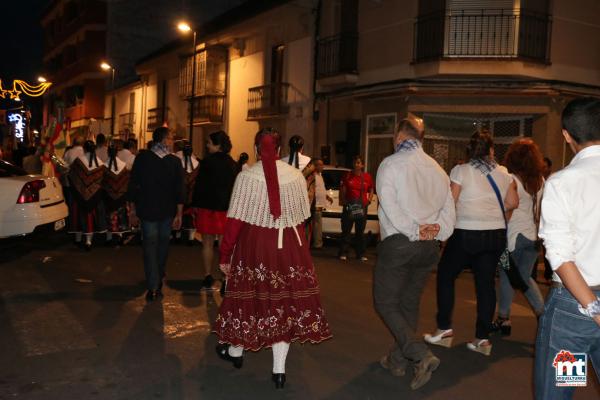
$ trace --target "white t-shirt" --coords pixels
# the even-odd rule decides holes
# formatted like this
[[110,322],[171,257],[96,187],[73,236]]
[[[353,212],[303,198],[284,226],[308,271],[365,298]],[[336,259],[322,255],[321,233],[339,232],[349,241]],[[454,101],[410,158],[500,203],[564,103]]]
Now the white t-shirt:
[[[537,240],[537,228],[534,221],[533,212],[533,197],[527,192],[526,192],[522,183],[517,177],[513,175],[514,180],[516,181],[519,200],[519,206],[513,212],[508,224],[508,248],[510,252],[514,251],[516,243],[516,239],[519,233],[521,234],[531,241]],[[543,189],[541,187],[537,194],[538,208]]]
[[[311,160],[311,158],[300,153],[298,153],[299,166],[298,168],[301,172],[306,167]],[[280,160],[286,163],[289,163],[289,159],[290,155],[286,156]],[[291,165],[295,167],[295,162]]]
[[135,156],[130,150],[126,149],[122,149],[117,153],[117,157],[122,161],[126,163],[126,165],[127,169],[131,170],[135,159]]
[[[499,203],[492,187],[484,174],[480,171],[468,163],[456,166],[451,170],[450,177],[451,181],[461,186],[461,191],[456,206],[456,229],[475,230],[484,230],[505,229],[505,223]],[[513,179],[504,166],[498,166],[490,173],[499,189],[503,202]]]

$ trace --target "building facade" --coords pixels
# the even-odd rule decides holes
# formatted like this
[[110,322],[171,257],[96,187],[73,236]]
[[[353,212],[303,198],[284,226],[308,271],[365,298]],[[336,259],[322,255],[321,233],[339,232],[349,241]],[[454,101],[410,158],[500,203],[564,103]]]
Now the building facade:
[[[532,137],[558,167],[568,162],[571,156],[560,135],[560,112],[570,98],[587,95],[600,96],[600,53],[592,50],[600,46],[600,3],[593,0],[307,0],[246,2],[197,27],[196,73],[191,55],[192,36],[171,43],[141,59],[136,66],[140,81],[116,91],[117,114],[122,127],[131,126],[145,142],[154,128],[166,123],[179,137],[189,137],[190,105],[193,110],[192,136],[195,153],[201,157],[207,134],[221,128],[229,133],[234,143],[233,156],[245,151],[253,156],[253,135],[263,126],[277,127],[287,137],[299,133],[306,141],[305,154],[322,157],[331,164],[350,166],[352,155],[361,154],[366,158],[368,171],[375,173],[380,161],[391,152],[391,138],[395,123],[409,112],[424,118],[427,128],[424,147],[447,171],[466,158],[466,142],[476,128],[488,128],[495,137],[497,159],[501,161],[509,144],[519,137]],[[140,114],[133,124],[127,115],[136,108]],[[134,107],[131,98],[142,102]]]
[[573,96],[600,95],[600,53],[594,50],[600,46],[600,3],[592,0],[400,0],[323,0],[317,60],[317,146],[331,145],[332,162],[347,165],[353,153],[366,155],[368,171],[375,172],[380,161],[391,152],[391,135],[394,124],[409,112],[424,118],[427,127],[424,147],[446,170],[465,159],[466,141],[477,127],[487,127],[495,137],[497,158],[501,161],[509,144],[518,137],[531,136],[558,166],[566,164],[570,157],[561,137],[560,112]]
[[[262,127],[269,126],[279,129],[285,142],[291,135],[298,134],[306,138],[305,152],[313,154],[314,123],[313,118],[314,85],[315,1],[302,0],[293,2],[281,1],[245,2],[197,28],[195,73],[193,67],[191,35],[176,41],[141,59],[136,68],[140,79],[138,84],[116,90],[116,114],[127,120],[126,114],[132,110],[131,98],[140,98],[143,104],[139,110],[141,117],[135,124],[134,131],[138,131],[142,142],[150,141],[152,129],[166,124],[177,137],[190,138],[190,107],[192,111],[192,142],[195,154],[202,157],[208,133],[224,129],[231,137],[233,144],[232,156],[236,157],[243,151],[254,157],[253,135]],[[192,80],[195,84],[192,98]]]

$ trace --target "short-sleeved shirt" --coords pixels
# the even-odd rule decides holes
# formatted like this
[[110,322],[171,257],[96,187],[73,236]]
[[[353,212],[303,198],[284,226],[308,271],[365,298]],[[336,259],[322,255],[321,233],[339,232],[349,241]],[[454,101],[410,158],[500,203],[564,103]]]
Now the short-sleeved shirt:
[[[450,177],[451,181],[461,186],[460,194],[456,204],[456,229],[475,230],[484,230],[505,229],[505,221],[497,198],[493,189],[485,174],[468,163],[456,166],[451,170]],[[502,196],[503,202],[513,179],[508,172],[504,166],[497,166],[492,170],[491,175],[499,189]]]
[[343,176],[341,183],[345,190],[345,198],[346,202],[360,199],[361,187],[362,185],[362,194],[363,192],[362,201],[363,205],[367,207],[368,201],[368,195],[369,191],[373,189],[373,182],[372,178],[369,173],[363,172],[362,177],[356,175],[351,171]]

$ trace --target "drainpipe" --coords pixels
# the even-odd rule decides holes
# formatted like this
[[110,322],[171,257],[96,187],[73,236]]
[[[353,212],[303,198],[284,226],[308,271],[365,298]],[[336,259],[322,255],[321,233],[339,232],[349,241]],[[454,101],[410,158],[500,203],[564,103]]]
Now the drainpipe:
[[[313,121],[313,128],[315,126],[319,118],[317,107],[317,98],[316,93],[317,83],[318,61],[318,50],[320,34],[320,25],[322,5],[322,0],[318,0],[316,7],[313,11],[315,15],[314,44],[313,71],[313,83],[312,87],[313,93],[312,115]],[[317,146],[318,140],[317,130],[313,129],[313,143]],[[328,135],[328,132],[325,133]]]

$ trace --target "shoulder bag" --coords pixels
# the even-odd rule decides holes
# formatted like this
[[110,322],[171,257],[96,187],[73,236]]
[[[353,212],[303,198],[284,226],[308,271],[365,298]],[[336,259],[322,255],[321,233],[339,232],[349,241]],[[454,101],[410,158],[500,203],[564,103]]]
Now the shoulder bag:
[[365,217],[365,209],[362,201],[364,192],[364,171],[361,175],[361,185],[359,198],[351,201],[346,204],[346,209],[352,220],[359,220]]
[[[498,266],[506,273],[510,283],[513,288],[526,292],[529,288],[528,284],[523,279],[509,251],[507,246],[504,250],[499,259]],[[498,187],[490,173],[485,175],[495,193],[497,199],[505,222],[505,229],[508,229],[504,205]]]

